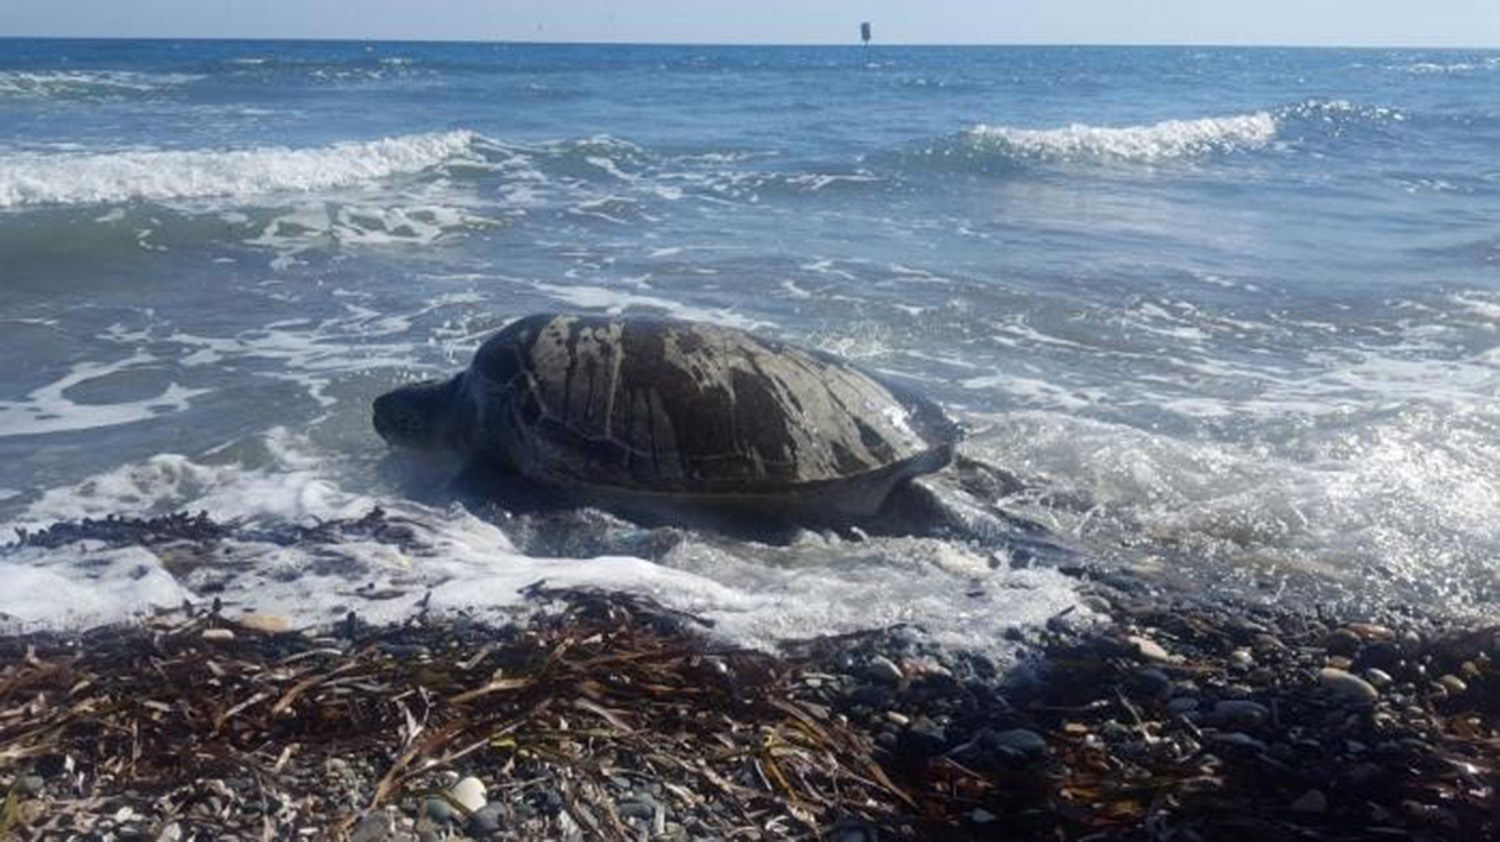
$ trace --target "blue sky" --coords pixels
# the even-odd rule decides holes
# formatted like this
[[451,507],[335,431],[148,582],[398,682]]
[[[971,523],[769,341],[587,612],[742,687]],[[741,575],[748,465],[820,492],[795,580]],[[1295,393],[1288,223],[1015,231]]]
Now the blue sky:
[[1500,0],[915,0],[337,0],[0,0],[0,35],[70,35],[104,37],[301,37],[733,43],[842,43],[854,40],[859,20],[872,20],[881,43],[1141,43],[1455,46],[1500,47]]

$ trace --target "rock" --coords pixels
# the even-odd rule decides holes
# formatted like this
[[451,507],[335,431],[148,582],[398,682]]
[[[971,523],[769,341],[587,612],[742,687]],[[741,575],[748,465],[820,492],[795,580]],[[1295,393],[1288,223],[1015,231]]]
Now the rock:
[[1146,667],[1131,674],[1126,685],[1131,694],[1143,698],[1155,698],[1166,692],[1171,682],[1169,677],[1159,669],[1152,667]]
[[874,684],[860,684],[852,689],[848,695],[848,700],[851,704],[877,709],[888,708],[892,706],[896,700],[896,692],[892,687]]
[[1200,703],[1196,698],[1185,696],[1180,696],[1170,700],[1167,704],[1168,711],[1174,714],[1184,714],[1196,711]]
[[1328,634],[1323,641],[1323,648],[1333,655],[1346,656],[1352,656],[1359,650],[1363,643],[1363,639],[1357,633],[1346,628],[1339,628]]
[[220,643],[233,641],[235,637],[233,630],[222,628],[207,628],[202,633],[202,639],[206,641]]
[[1274,671],[1265,667],[1258,667],[1250,671],[1245,680],[1250,684],[1257,687],[1265,687],[1270,686],[1276,683],[1277,673]]
[[898,735],[896,745],[896,754],[910,762],[922,761],[942,753],[949,746],[946,732],[943,728],[932,723],[919,721],[917,725],[903,731]]
[[36,795],[42,792],[45,787],[45,779],[39,775],[25,775],[16,780],[15,787],[22,795]]
[[1347,703],[1369,705],[1379,698],[1379,691],[1369,683],[1341,669],[1323,668],[1318,673],[1319,685],[1336,698]]
[[443,797],[431,797],[426,801],[425,808],[428,817],[440,824],[446,823],[456,818],[456,813],[454,809]]
[[1290,809],[1297,812],[1316,814],[1321,814],[1326,812],[1328,808],[1328,799],[1320,790],[1314,789],[1308,791],[1290,804]]
[[247,614],[238,618],[236,622],[248,628],[269,633],[278,633],[287,631],[291,626],[291,621],[287,618],[282,616],[263,614]]
[[394,817],[390,812],[382,810],[365,816],[355,827],[348,838],[348,842],[389,842],[394,834]]
[[1461,695],[1469,690],[1467,684],[1461,679],[1455,675],[1450,674],[1446,674],[1438,679],[1438,683],[1443,686],[1448,693],[1453,696]]
[[1396,638],[1395,632],[1388,628],[1377,624],[1356,622],[1347,624],[1344,628],[1354,633],[1364,640],[1392,640]]
[[1288,648],[1281,640],[1273,635],[1265,633],[1255,634],[1252,640],[1255,649],[1261,651],[1283,651]]
[[179,842],[183,836],[183,832],[180,824],[174,821],[165,825],[155,837],[155,842]]
[[1172,655],[1159,644],[1148,638],[1141,636],[1128,636],[1127,642],[1138,656],[1146,660],[1161,663],[1169,663],[1174,660]]
[[1220,701],[1212,710],[1212,718],[1219,723],[1234,725],[1242,727],[1255,727],[1263,723],[1269,718],[1270,710],[1257,702],[1240,700]]
[[1019,754],[1029,757],[1035,757],[1044,755],[1047,749],[1047,743],[1041,735],[1026,729],[1013,729],[996,734],[986,735],[992,738],[986,741],[986,747]]
[[470,813],[477,811],[487,804],[487,796],[485,788],[482,782],[472,776],[461,779],[445,792],[448,799],[460,805]]
[[1361,667],[1372,668],[1391,669],[1397,666],[1402,660],[1401,648],[1395,642],[1380,640],[1366,645],[1360,652],[1357,664]]
[[653,819],[660,807],[654,799],[647,795],[641,794],[636,794],[619,802],[617,808],[622,817],[639,819],[646,821]]
[[1096,612],[1107,616],[1113,612],[1114,607],[1110,600],[1100,595],[1092,594],[1081,597],[1080,602],[1084,607]]
[[486,805],[473,813],[470,817],[465,829],[468,834],[481,839],[496,834],[501,830],[504,810],[504,805],[496,803]]
[[1242,732],[1230,732],[1215,735],[1213,739],[1218,743],[1239,748],[1260,752],[1266,752],[1268,748],[1265,743]]
[[865,669],[865,675],[873,680],[888,684],[897,684],[904,678],[904,674],[900,667],[888,658],[877,655],[871,658]]
[[1382,670],[1377,668],[1370,668],[1365,671],[1363,677],[1369,684],[1377,689],[1382,689],[1391,685],[1394,680],[1389,674]]

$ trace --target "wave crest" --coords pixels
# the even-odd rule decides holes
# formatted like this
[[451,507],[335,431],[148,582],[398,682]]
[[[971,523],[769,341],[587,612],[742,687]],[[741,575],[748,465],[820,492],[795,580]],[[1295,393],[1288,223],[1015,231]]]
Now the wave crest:
[[100,99],[145,94],[166,87],[180,86],[204,77],[198,75],[174,73],[149,73],[132,71],[102,70],[98,71],[0,71],[0,98],[47,99]]
[[106,153],[20,154],[0,157],[0,208],[39,205],[74,205],[146,200],[186,199],[339,189],[373,183],[393,176],[415,174],[449,163],[481,163],[478,134],[463,130],[396,137],[364,142],[342,142],[314,148],[260,147],[239,150],[131,151]]
[[1278,130],[1278,120],[1270,111],[1235,116],[1165,121],[1148,125],[1117,127],[1104,127],[1080,124],[1054,129],[1024,129],[1001,126],[978,125],[966,132],[966,142],[980,151],[994,151],[1013,158],[1052,160],[1116,160],[1152,162],[1263,147],[1273,140]]

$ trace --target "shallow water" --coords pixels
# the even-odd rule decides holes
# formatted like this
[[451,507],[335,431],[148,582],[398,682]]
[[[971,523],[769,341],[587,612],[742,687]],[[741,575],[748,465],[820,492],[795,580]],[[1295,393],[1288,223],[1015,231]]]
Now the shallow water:
[[[440,605],[498,605],[537,578],[637,587],[720,619],[730,633],[754,642],[912,619],[954,642],[987,647],[1007,625],[1034,623],[1076,604],[1066,578],[1028,564],[1006,544],[808,534],[786,548],[682,531],[656,535],[602,516],[582,518],[574,550],[598,560],[547,559],[528,522],[477,516],[444,491],[445,466],[390,459],[368,425],[368,401],[397,382],[456,370],[488,332],[529,311],[560,308],[669,314],[736,324],[836,352],[937,397],[971,428],[965,454],[1021,477],[1024,489],[987,503],[1048,526],[1069,554],[1151,570],[1193,587],[1290,600],[1404,601],[1460,613],[1493,613],[1500,534],[1500,109],[1500,53],[1443,51],[1040,48],[734,48],[241,42],[1,41],[0,53],[0,360],[0,526],[36,527],[61,518],[193,509],[252,524],[361,516],[377,503],[418,525],[433,551],[415,556],[372,541],[308,548],[242,545],[213,586],[237,603],[313,621],[351,609],[396,617],[431,587]],[[13,550],[0,559],[0,610],[32,623],[95,620],[203,594],[204,577],[173,577],[156,554],[80,549],[64,554]],[[371,601],[357,591],[372,582],[403,597]]]

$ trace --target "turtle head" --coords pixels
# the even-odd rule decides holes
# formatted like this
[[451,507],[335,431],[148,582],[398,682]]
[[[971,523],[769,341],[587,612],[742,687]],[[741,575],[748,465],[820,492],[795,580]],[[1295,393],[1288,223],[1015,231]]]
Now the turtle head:
[[376,432],[391,446],[419,450],[461,449],[465,441],[465,413],[461,412],[459,389],[461,376],[446,381],[428,380],[402,386],[378,397],[373,403],[373,422]]

